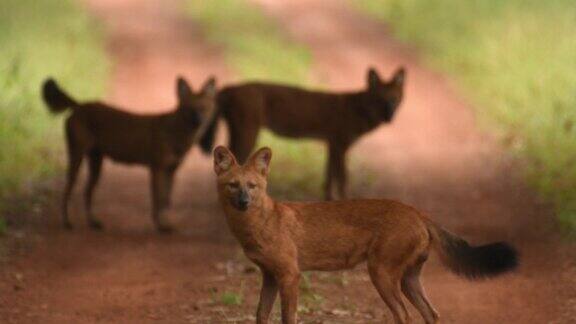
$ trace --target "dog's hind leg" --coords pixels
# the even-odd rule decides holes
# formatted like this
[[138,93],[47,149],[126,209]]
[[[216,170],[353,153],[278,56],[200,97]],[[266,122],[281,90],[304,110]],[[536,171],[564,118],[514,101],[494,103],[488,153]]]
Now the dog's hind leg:
[[85,213],[90,227],[94,229],[102,229],[102,225],[101,221],[96,218],[93,213],[92,209],[92,205],[94,190],[100,178],[103,159],[102,153],[96,149],[92,149],[88,154],[89,166],[89,178],[86,184],[84,195],[85,205]]
[[69,219],[69,210],[68,206],[71,194],[75,184],[77,177],[78,172],[81,165],[82,159],[82,155],[75,152],[68,152],[68,160],[67,181],[65,187],[62,204],[62,211],[63,223],[64,227],[68,229],[72,229],[72,225]]
[[332,161],[332,157],[329,155],[327,159],[325,174],[324,185],[324,199],[329,201],[334,199],[333,191],[334,169],[334,164]]
[[334,189],[337,189],[338,199],[346,199],[346,184],[347,178],[345,161],[347,145],[331,143],[328,144],[329,151],[328,153],[326,175],[324,186],[325,194],[325,200],[334,200]]
[[69,219],[69,202],[77,177],[82,161],[84,153],[91,144],[90,135],[88,131],[79,123],[74,121],[73,116],[66,122],[66,132],[68,159],[68,163],[67,178],[62,201],[62,210],[63,224],[66,228],[71,229],[72,225]]
[[417,260],[416,264],[408,268],[402,279],[402,290],[404,294],[424,318],[426,324],[433,324],[438,322],[439,318],[438,314],[428,301],[426,297],[420,281],[420,275],[422,267],[426,259],[425,257],[422,257]]
[[370,277],[379,294],[386,304],[392,313],[395,324],[403,324],[408,323],[408,315],[407,310],[401,298],[401,295],[399,281],[387,268],[377,265],[369,266],[369,271]]
[[335,157],[335,176],[336,180],[339,199],[347,199],[347,185],[348,177],[346,163],[346,154],[348,147],[347,145],[342,145],[337,149],[336,149],[334,153]]
[[405,263],[410,254],[410,242],[405,242],[388,238],[386,234],[384,239],[379,239],[373,243],[373,245],[368,252],[368,271],[372,282],[376,288],[379,294],[390,310],[393,316],[395,324],[405,324],[409,322],[409,314],[405,305],[402,299],[401,280],[406,268]]

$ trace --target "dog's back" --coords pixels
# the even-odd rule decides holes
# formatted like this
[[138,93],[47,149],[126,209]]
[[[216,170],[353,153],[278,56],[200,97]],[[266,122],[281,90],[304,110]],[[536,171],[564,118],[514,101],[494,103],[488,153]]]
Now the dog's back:
[[281,135],[293,137],[303,137],[324,138],[327,134],[334,132],[332,128],[337,120],[344,100],[343,95],[307,90],[296,87],[267,83],[248,83],[236,86],[226,87],[219,93],[218,102],[224,116],[229,123],[248,125],[247,127],[257,127],[264,126]]
[[411,245],[423,247],[428,246],[429,236],[426,224],[418,212],[414,208],[392,200],[359,199],[324,202],[311,202],[301,203],[289,202],[280,204],[287,207],[283,217],[294,217],[294,225],[300,232],[292,237],[298,248],[300,266],[304,269],[329,271],[343,269],[349,269],[366,260],[371,247],[374,243],[384,237],[397,242],[397,247],[409,249]]
[[51,79],[45,82],[43,89],[43,97],[47,105],[53,113],[60,113],[71,109],[71,113],[66,120],[66,131],[72,143],[84,143],[79,146],[90,146],[115,160],[127,163],[147,163],[153,152],[150,151],[155,125],[167,118],[167,115],[152,115],[146,116],[132,114],[115,108],[100,102],[92,102],[80,103],[73,99],[60,88],[54,80]]
[[154,150],[158,149],[157,145],[153,145],[163,127],[162,123],[167,123],[170,119],[170,114],[144,116],[132,114],[97,102],[81,104],[70,116],[67,121],[67,127],[69,131],[93,141],[96,148],[104,154],[117,161],[128,163],[136,163],[149,164],[151,158],[154,154]]

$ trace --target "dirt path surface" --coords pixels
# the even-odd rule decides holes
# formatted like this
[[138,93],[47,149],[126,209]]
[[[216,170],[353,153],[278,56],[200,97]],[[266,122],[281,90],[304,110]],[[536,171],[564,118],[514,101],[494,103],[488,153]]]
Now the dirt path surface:
[[[512,161],[502,153],[494,141],[477,129],[471,110],[442,77],[423,68],[411,50],[393,42],[383,26],[358,15],[340,1],[288,0],[254,0],[271,16],[278,20],[293,38],[310,46],[315,60],[313,75],[320,83],[336,89],[350,89],[362,86],[366,67],[371,64],[388,74],[401,63],[409,70],[406,100],[393,126],[382,127],[362,140],[352,152],[371,170],[376,180],[369,187],[353,187],[353,196],[393,197],[415,205],[454,231],[477,243],[495,239],[509,240],[520,249],[523,264],[518,272],[490,281],[469,283],[450,274],[433,258],[427,265],[423,279],[432,301],[446,323],[573,323],[576,304],[574,247],[560,241],[553,225],[551,212],[520,181]],[[57,200],[31,220],[33,230],[21,229],[31,241],[0,274],[0,323],[201,323],[252,322],[260,278],[243,258],[227,230],[216,203],[210,160],[194,149],[180,171],[170,219],[181,230],[173,235],[158,235],[153,230],[149,214],[148,180],[146,170],[106,164],[95,207],[107,228],[103,233],[89,231],[82,216],[80,194],[75,198],[74,221],[76,228],[72,233],[60,229]],[[158,111],[175,103],[174,78],[183,73],[196,87],[210,73],[225,81],[229,77],[217,49],[203,41],[197,27],[182,16],[175,1],[131,0],[90,0],[87,5],[106,25],[115,66],[108,101],[143,112]],[[343,274],[313,274],[302,296],[301,319],[307,323],[379,323],[389,321],[389,314],[371,286],[363,267]],[[242,306],[234,305],[233,298],[225,298],[243,296]]]

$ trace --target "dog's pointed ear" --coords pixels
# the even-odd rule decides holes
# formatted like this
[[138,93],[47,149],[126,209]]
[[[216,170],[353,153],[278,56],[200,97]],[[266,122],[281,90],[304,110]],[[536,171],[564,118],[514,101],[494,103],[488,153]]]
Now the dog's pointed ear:
[[258,172],[265,176],[267,176],[269,172],[269,167],[272,155],[271,149],[267,147],[263,147],[256,152],[250,157],[249,162]]
[[372,88],[381,84],[382,82],[378,73],[375,68],[371,67],[370,67],[367,73],[367,82],[368,88]]
[[201,89],[202,94],[208,97],[213,98],[215,97],[216,93],[216,79],[213,75],[206,80]]
[[390,84],[394,85],[401,86],[404,84],[406,76],[406,69],[402,66],[398,68],[393,75],[390,81]]
[[236,160],[234,156],[225,146],[219,146],[214,149],[213,155],[214,153],[214,170],[217,175],[221,175],[229,170],[237,164]]
[[180,104],[181,103],[184,102],[188,100],[193,96],[193,92],[191,87],[190,86],[184,78],[180,76],[177,79],[176,87],[178,100]]

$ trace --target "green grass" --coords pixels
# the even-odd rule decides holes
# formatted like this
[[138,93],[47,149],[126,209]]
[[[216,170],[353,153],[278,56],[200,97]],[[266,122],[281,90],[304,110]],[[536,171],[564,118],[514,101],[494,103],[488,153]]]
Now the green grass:
[[576,2],[569,0],[481,0],[474,1],[450,0],[361,0],[354,3],[360,8],[391,25],[394,33],[402,40],[417,46],[429,63],[452,76],[477,107],[477,113],[483,123],[502,135],[503,141],[521,157],[528,161],[527,173],[529,181],[547,198],[557,206],[560,221],[566,229],[576,230],[576,124],[576,28]]
[[243,297],[239,293],[233,292],[225,292],[221,295],[220,300],[220,301],[223,305],[230,306],[236,306],[241,305],[243,301]]
[[99,33],[92,21],[72,0],[57,1],[47,0],[2,0],[0,14],[0,190],[0,199],[43,177],[50,175],[56,170],[62,151],[62,119],[51,117],[41,101],[39,89],[42,81],[48,76],[54,76],[76,95],[80,97],[91,97],[102,93],[105,78],[107,74],[108,66]]
[[212,301],[216,304],[221,304],[227,306],[238,306],[243,304],[244,300],[244,281],[242,281],[238,290],[234,291],[229,290],[225,291],[220,294],[219,295],[215,289],[211,293]]
[[[188,0],[187,11],[194,20],[200,23],[208,40],[222,46],[226,62],[241,79],[275,81],[289,84],[306,85],[310,83],[308,72],[311,64],[311,55],[306,48],[289,40],[276,24],[272,21],[258,8],[243,0],[197,1]],[[325,160],[325,149],[319,142],[299,139],[286,139],[274,135],[268,131],[263,131],[259,139],[259,146],[270,146],[273,150],[273,159],[272,168],[277,171],[271,172],[271,188],[274,193],[283,197],[302,198],[312,195],[319,196],[321,189],[320,183],[323,176]]]

